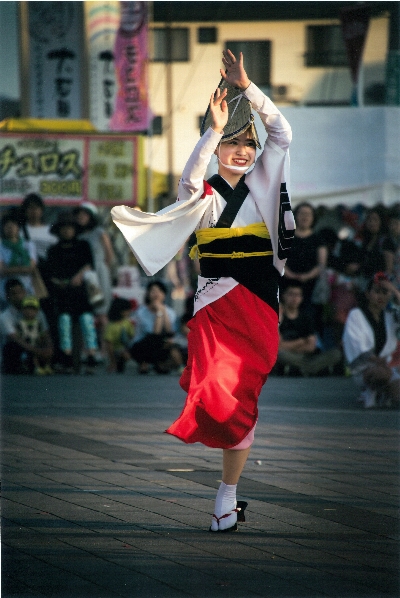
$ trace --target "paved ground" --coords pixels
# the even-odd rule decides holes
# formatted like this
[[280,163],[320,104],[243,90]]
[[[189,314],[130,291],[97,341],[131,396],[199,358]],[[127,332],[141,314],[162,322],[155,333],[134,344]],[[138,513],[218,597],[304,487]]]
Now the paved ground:
[[220,452],[200,446],[186,446],[162,432],[178,414],[184,397],[176,376],[138,376],[131,370],[122,376],[99,373],[94,377],[3,377],[3,497],[2,572],[3,598],[112,598],[116,597],[277,598],[323,597],[352,598],[399,597],[398,490],[398,411],[363,411],[355,407],[351,380],[338,378],[271,378],[263,390],[255,444],[239,488],[239,497],[249,502],[247,521],[236,535],[207,533],[220,476]]

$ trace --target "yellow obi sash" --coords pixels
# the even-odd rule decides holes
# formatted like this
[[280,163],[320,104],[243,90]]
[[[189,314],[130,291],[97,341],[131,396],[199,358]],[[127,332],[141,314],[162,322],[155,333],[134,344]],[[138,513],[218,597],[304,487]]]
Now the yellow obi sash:
[[250,224],[244,227],[228,228],[207,228],[199,229],[196,233],[197,244],[192,247],[189,255],[191,259],[200,258],[241,258],[257,256],[264,256],[273,255],[273,251],[249,252],[234,252],[227,254],[208,253],[199,251],[199,245],[203,245],[216,240],[227,239],[247,235],[251,235],[266,239],[270,239],[270,234],[264,222]]

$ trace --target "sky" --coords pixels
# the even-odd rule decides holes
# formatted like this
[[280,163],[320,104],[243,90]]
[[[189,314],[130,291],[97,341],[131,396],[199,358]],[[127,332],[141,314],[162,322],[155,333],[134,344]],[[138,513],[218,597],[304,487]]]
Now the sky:
[[0,1],[0,54],[1,58],[0,63],[0,96],[6,97],[12,99],[19,99],[20,91],[19,72],[17,22],[17,18],[18,2],[10,1]]

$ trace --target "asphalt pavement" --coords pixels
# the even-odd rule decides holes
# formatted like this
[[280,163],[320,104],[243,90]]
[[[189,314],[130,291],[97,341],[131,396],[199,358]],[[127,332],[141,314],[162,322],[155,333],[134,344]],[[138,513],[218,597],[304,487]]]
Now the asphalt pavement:
[[220,481],[221,452],[198,444],[188,446],[163,432],[178,415],[185,399],[176,375],[138,375],[133,367],[124,374],[108,374],[101,370],[93,376],[4,376],[2,382],[2,468],[3,488],[2,511],[2,598],[165,598],[250,598],[254,597],[283,598],[399,598],[398,496],[399,492],[399,411],[361,409],[355,404],[355,387],[349,378],[291,378],[271,377],[262,391],[255,443],[238,488],[238,498],[249,502],[245,521],[234,534],[208,533],[216,491]]

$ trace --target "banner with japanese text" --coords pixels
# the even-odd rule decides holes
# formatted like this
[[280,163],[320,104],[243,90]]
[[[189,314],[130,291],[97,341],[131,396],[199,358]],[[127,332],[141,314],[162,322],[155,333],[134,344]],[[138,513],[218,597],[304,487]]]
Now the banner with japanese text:
[[29,113],[30,117],[47,118],[71,118],[78,119],[82,117],[82,87],[81,66],[83,62],[83,35],[82,2],[75,1],[67,2],[50,2],[27,2],[29,23]]
[[96,1],[84,2],[86,35],[88,55],[89,116],[91,121],[99,131],[108,131],[110,119],[114,110],[116,94],[116,83],[114,61],[114,49],[117,31],[120,24],[120,2],[116,0]]
[[110,121],[110,129],[116,131],[133,131],[137,132],[147,130],[149,125],[148,84],[148,2],[134,1],[120,1],[121,12],[120,23],[117,33],[114,51],[114,56],[117,85],[117,93],[114,111]]
[[38,193],[46,203],[57,205],[71,205],[84,201],[113,206],[119,204],[136,205],[138,198],[139,177],[145,177],[137,168],[142,141],[139,137],[90,135],[18,133],[2,133],[0,140],[0,203],[19,204],[28,193]]
[[342,8],[340,12],[340,16],[344,40],[353,84],[357,84],[359,70],[362,59],[363,50],[365,45],[370,19],[368,6],[363,4]]

